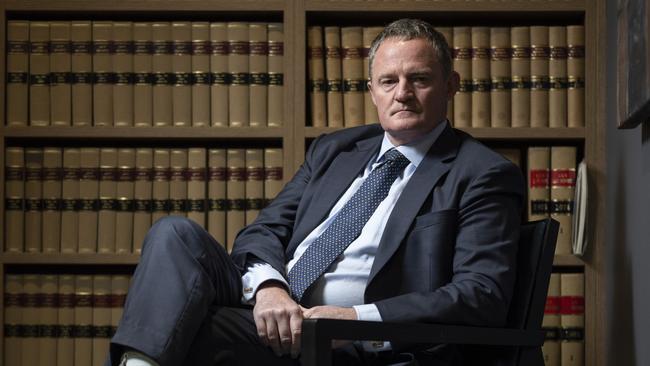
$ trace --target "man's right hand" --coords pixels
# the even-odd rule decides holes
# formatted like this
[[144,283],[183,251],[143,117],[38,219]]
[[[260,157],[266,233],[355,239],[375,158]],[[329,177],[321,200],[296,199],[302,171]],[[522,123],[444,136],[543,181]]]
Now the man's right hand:
[[276,355],[280,356],[290,354],[293,358],[297,358],[300,352],[300,345],[301,329],[303,317],[303,309],[292,299],[283,285],[277,282],[270,281],[261,285],[258,289],[256,295],[256,301],[253,312],[258,334],[262,342],[266,345],[271,347]]

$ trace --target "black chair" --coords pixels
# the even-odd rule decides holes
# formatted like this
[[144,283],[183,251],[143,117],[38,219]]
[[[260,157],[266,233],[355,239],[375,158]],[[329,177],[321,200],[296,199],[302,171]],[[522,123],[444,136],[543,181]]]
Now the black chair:
[[482,365],[517,365],[544,366],[541,347],[544,341],[544,333],[541,326],[559,226],[557,221],[550,219],[533,222],[522,225],[519,245],[517,275],[513,299],[509,311],[506,328],[476,327],[421,323],[397,323],[358,321],[327,319],[308,319],[303,321],[302,332],[302,365],[319,366],[331,365],[331,341],[336,339],[347,340],[358,340],[397,341],[405,343],[479,345],[489,356],[483,359]]

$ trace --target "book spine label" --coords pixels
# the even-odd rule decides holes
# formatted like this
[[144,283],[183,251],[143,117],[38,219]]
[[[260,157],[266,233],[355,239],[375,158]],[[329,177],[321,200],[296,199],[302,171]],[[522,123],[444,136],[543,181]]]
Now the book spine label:
[[156,22],[152,24],[152,43],[153,47],[152,60],[152,80],[153,110],[152,117],[154,126],[172,126],[173,114],[172,108],[173,108],[172,92],[174,83],[174,76],[172,68],[172,39],[171,24],[166,22]]
[[585,292],[584,287],[584,274],[580,273],[566,273],[561,275],[561,298],[560,302],[561,332],[561,364],[574,365],[584,365],[584,296]]
[[549,66],[549,127],[561,128],[562,127],[567,127],[567,90],[568,86],[567,73],[567,39],[565,26],[553,26],[549,28],[549,47],[550,51]]
[[551,187],[549,208],[551,217],[559,221],[560,225],[556,247],[556,254],[572,254],[572,230],[573,204],[575,191],[576,167],[576,147],[569,147],[555,146],[551,148],[551,166],[550,183]]
[[71,125],[72,116],[71,105],[72,107],[71,92],[72,79],[71,66],[71,45],[70,22],[57,21],[55,22],[50,22],[50,49],[51,53],[50,58],[50,86],[51,124],[57,126],[67,126]]
[[113,48],[112,61],[114,73],[113,99],[114,126],[134,126],[134,85],[133,62],[133,22],[115,22],[113,25]]
[[6,119],[6,125],[11,126],[28,126],[29,94],[29,30],[30,26],[28,21],[19,21],[11,20],[7,22],[6,67],[7,71],[6,80]]
[[268,97],[267,104],[268,108],[267,123],[268,127],[280,127],[284,125],[284,64],[284,28],[282,23],[268,23]]
[[191,109],[192,105],[192,41],[192,31],[190,22],[172,22],[172,63],[173,79],[172,102],[173,126],[187,127],[191,126],[192,113]]
[[191,67],[192,77],[191,96],[192,126],[197,127],[205,127],[210,125],[210,32],[209,23],[205,22],[193,22],[191,25]]
[[93,47],[92,65],[93,69],[93,126],[112,126],[114,117],[113,110],[113,89],[115,77],[113,63],[114,44],[113,33],[113,23],[106,21],[96,21],[92,23]]
[[228,45],[228,70],[230,74],[229,100],[229,126],[234,127],[240,127],[249,126],[249,98],[250,90],[249,57],[250,53],[249,32],[249,27],[248,23],[233,22],[227,24]]
[[471,27],[453,27],[453,62],[454,70],[459,73],[460,79],[460,86],[458,91],[454,97],[454,115],[453,122],[455,127],[471,127],[472,113],[472,54],[471,31]]
[[228,47],[228,31],[226,23],[210,23],[210,36],[211,48],[210,61],[211,83],[210,91],[211,97],[211,125],[217,127],[227,127],[229,124],[229,93],[230,77],[228,65],[229,64]]
[[491,88],[490,67],[490,29],[486,27],[471,27],[471,33],[472,55],[472,100],[471,104],[472,108],[472,127],[490,127],[490,119],[491,115],[490,108],[490,92]]
[[91,126],[93,123],[93,85],[92,87],[93,77],[92,30],[91,21],[75,21],[71,23],[71,45],[72,91],[72,122],[73,126]]
[[30,22],[30,46],[29,69],[30,74],[29,81],[29,106],[30,126],[46,126],[50,125],[50,28],[48,22]]
[[227,208],[226,193],[226,150],[222,149],[209,149],[208,155],[208,231],[222,246],[226,246],[226,212]]
[[528,127],[530,124],[530,77],[530,27],[511,27],[511,45],[512,49],[511,72],[511,127]]
[[531,116],[530,127],[549,127],[549,91],[550,87],[549,72],[549,60],[550,56],[549,39],[549,26],[532,26],[530,29],[531,53]]
[[511,127],[511,92],[512,84],[510,76],[511,74],[511,60],[512,54],[510,34],[510,29],[503,27],[494,27],[490,29],[490,60],[491,90],[490,95],[491,105],[490,109],[491,113],[491,127]]
[[327,101],[327,123],[328,127],[343,127],[344,123],[343,104],[343,97],[342,93],[343,89],[342,80],[342,63],[341,46],[340,27],[329,26],[324,28],[325,36],[325,53],[326,75]]
[[548,216],[550,191],[549,187],[550,163],[550,148],[546,147],[530,147],[528,150],[528,183],[529,187],[528,192],[529,201],[528,208],[528,220],[530,221],[542,219]]
[[584,89],[585,82],[584,78],[585,70],[584,60],[585,56],[585,43],[584,26],[580,25],[575,25],[571,26],[567,26],[567,84],[567,123],[568,127],[585,127],[585,112]]
[[153,114],[153,91],[152,86],[153,78],[152,57],[153,53],[152,32],[152,23],[148,22],[135,22],[133,25],[133,85],[133,117],[134,125],[140,127],[152,126]]
[[249,26],[249,73],[250,77],[249,106],[249,125],[252,127],[265,127],[267,124],[269,76],[268,71],[268,57],[269,50],[267,28],[267,24],[263,23],[251,23]]

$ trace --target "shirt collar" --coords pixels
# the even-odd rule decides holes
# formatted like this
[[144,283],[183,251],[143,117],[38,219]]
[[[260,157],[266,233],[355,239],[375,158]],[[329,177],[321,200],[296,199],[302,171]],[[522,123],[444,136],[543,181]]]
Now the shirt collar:
[[409,159],[410,163],[417,167],[431,147],[441,134],[448,124],[447,120],[444,120],[428,133],[415,141],[407,144],[396,147],[389,140],[386,131],[384,134],[381,147],[376,162],[381,161],[385,153],[390,149],[395,148],[407,158]]

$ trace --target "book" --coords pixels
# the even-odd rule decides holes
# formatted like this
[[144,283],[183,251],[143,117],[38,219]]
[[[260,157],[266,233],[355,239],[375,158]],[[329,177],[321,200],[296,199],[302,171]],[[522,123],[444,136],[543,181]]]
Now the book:
[[153,114],[153,82],[152,77],[153,67],[152,63],[153,53],[153,45],[152,22],[133,22],[133,106],[134,104],[133,115],[134,125],[137,127],[143,127],[152,126]]
[[23,274],[22,319],[22,344],[21,353],[22,365],[39,365],[39,353],[33,351],[39,348],[39,328],[40,318],[39,309],[42,304],[42,297],[40,293],[41,289],[41,276],[36,274]]
[[152,223],[152,205],[153,173],[153,150],[150,148],[136,148],[134,187],[134,200],[133,207],[134,211],[133,218],[133,252],[139,254],[146,234]]
[[92,275],[92,366],[103,366],[109,351],[110,340],[112,325],[111,315],[112,311],[111,304],[111,275]]
[[225,247],[226,243],[226,213],[227,209],[226,192],[226,149],[208,149],[208,221],[207,225],[208,231],[216,241]]
[[49,47],[50,35],[49,22],[31,21],[29,30],[30,42],[29,67],[30,76],[29,85],[29,114],[30,126],[46,126],[50,125],[50,53]]
[[92,58],[93,80],[93,126],[113,126],[114,113],[113,112],[113,103],[114,71],[112,51],[113,33],[113,23],[109,21],[93,21],[92,25],[93,53]]
[[364,90],[362,49],[363,45],[363,33],[361,27],[341,27],[341,64],[343,84],[343,99],[344,121],[345,127],[351,127],[365,124],[363,90]]
[[28,126],[29,99],[29,52],[30,48],[29,37],[29,21],[7,20],[6,69],[6,126]]
[[284,27],[282,23],[270,23],[267,25],[268,33],[268,98],[267,103],[268,107],[267,124],[270,127],[280,127],[284,125],[284,72]]
[[154,22],[152,25],[152,45],[153,49],[152,58],[152,99],[153,103],[152,108],[152,114],[153,126],[172,126],[173,114],[173,97],[172,89],[174,85],[172,63],[172,39],[171,24],[168,22]]
[[307,38],[308,68],[310,105],[311,121],[311,126],[316,127],[324,127],[327,125],[326,106],[326,92],[325,69],[323,49],[323,28],[319,26],[312,26],[307,28]]
[[93,309],[92,305],[93,301],[93,279],[91,275],[75,275],[74,314],[73,340],[74,358],[74,365],[92,365],[93,341]]
[[528,127],[530,124],[530,60],[531,56],[530,47],[530,27],[525,26],[523,27],[511,27],[511,45],[512,49],[511,70],[511,80],[512,84],[511,97],[511,127]]
[[23,341],[22,336],[23,314],[22,300],[24,291],[23,288],[23,275],[19,274],[5,273],[4,292],[4,347],[4,354],[3,358],[4,365],[22,365],[22,345]]
[[268,113],[268,92],[269,86],[268,61],[269,53],[267,23],[250,23],[249,25],[249,79],[250,83],[249,96],[249,125],[252,127],[263,127],[267,126]]
[[490,119],[491,115],[490,106],[490,92],[491,88],[490,69],[490,28],[486,27],[471,27],[472,62],[471,60],[472,74],[472,78],[471,127],[490,127]]
[[25,148],[25,186],[24,190],[25,194],[25,242],[24,251],[30,253],[41,252],[42,248],[42,179],[43,157],[43,148]]
[[266,148],[264,151],[264,192],[265,206],[267,206],[278,194],[282,189],[283,185],[283,152],[281,148]]
[[173,122],[173,126],[189,127],[192,123],[192,82],[192,57],[191,53],[192,47],[192,33],[191,22],[172,22],[171,26],[172,44],[172,54],[171,58],[173,75],[172,104]]
[[41,279],[40,286],[40,306],[38,310],[39,326],[38,352],[39,366],[51,366],[53,361],[57,356],[58,320],[58,275],[46,274],[40,275]]
[[560,224],[555,253],[558,254],[572,254],[572,221],[575,189],[576,169],[576,147],[566,146],[551,146],[550,205],[550,216],[559,222]]
[[110,338],[114,335],[116,331],[123,313],[126,298],[130,281],[130,275],[112,275],[111,278],[110,306],[111,312],[111,321]]
[[[435,29],[443,35],[447,44],[450,54],[453,54],[453,27],[436,27]],[[446,116],[449,121],[453,121],[454,112],[453,111],[453,98],[448,100],[447,107],[447,112]]]
[[54,21],[50,23],[50,87],[51,125],[56,126],[67,126],[71,125],[72,117],[72,111],[71,88],[72,84],[71,63],[71,31],[70,22],[62,21]]
[[246,204],[245,221],[246,225],[253,223],[260,211],[264,206],[264,153],[262,149],[246,149],[245,153],[246,167],[246,177],[245,190]]
[[206,228],[206,193],[207,189],[206,182],[206,169],[207,165],[205,148],[189,148],[187,153],[188,157],[187,182],[187,217],[198,223],[201,227]]
[[210,36],[211,48],[210,61],[211,83],[210,92],[211,104],[211,126],[218,127],[227,127],[229,123],[229,95],[230,75],[228,65],[229,61],[228,50],[228,32],[226,23],[220,22],[214,22],[210,24]]
[[528,206],[528,221],[540,220],[548,217],[549,213],[550,185],[550,147],[529,147],[528,150]]
[[169,214],[179,216],[187,216],[187,187],[188,159],[188,153],[187,149],[171,149],[170,154],[170,171],[169,194]]
[[169,210],[170,188],[170,149],[157,149],[159,148],[153,150],[153,172],[151,213],[151,224],[153,224],[159,219],[168,215]]
[[584,273],[563,273],[561,277],[560,321],[562,330],[561,340],[561,366],[580,366],[584,365],[584,315],[585,307],[584,296],[585,292]]
[[114,74],[113,97],[113,107],[114,125],[121,127],[134,125],[134,112],[135,108],[134,99],[134,52],[133,47],[134,33],[133,23],[126,21],[113,22],[113,44],[112,63]]
[[134,207],[133,203],[134,199],[135,171],[136,149],[130,148],[117,148],[116,202],[115,209],[116,209],[115,228],[115,252],[119,254],[132,253],[132,247],[134,220]]
[[367,84],[370,80],[371,75],[370,74],[369,56],[370,48],[374,39],[382,32],[383,27],[363,27],[363,47],[362,51],[363,61],[363,79],[364,83],[362,84],[364,96],[364,116],[365,124],[379,123],[379,119],[376,107],[374,104]]
[[89,147],[80,148],[80,169],[79,192],[79,200],[77,204],[78,214],[78,253],[97,253],[98,220],[99,200],[99,175],[100,153],[99,148]]
[[191,25],[191,64],[192,78],[191,95],[192,127],[205,127],[210,125],[210,27],[208,22],[193,22]]
[[492,27],[490,30],[490,72],[491,78],[490,107],[491,115],[490,119],[491,127],[510,127],[511,125],[511,56],[511,49],[510,28],[504,27]]
[[567,57],[567,80],[568,84],[567,97],[567,123],[568,127],[585,127],[585,92],[584,88],[585,84],[585,59],[585,38],[583,25],[571,25],[567,27]]
[[51,147],[46,147],[43,149],[42,196],[42,246],[44,253],[60,253],[61,225],[61,209],[62,187],[62,166],[63,160],[61,148]]
[[453,125],[456,127],[471,127],[472,113],[472,92],[473,88],[472,73],[472,54],[471,31],[471,27],[452,27],[453,37],[453,69],[459,73],[460,79],[459,89],[453,99],[454,110]]
[[545,332],[545,339],[542,349],[545,366],[560,366],[560,275],[559,273],[552,273],[550,277],[542,324],[542,328]]
[[71,21],[71,58],[72,80],[71,92],[72,108],[72,122],[73,126],[92,126],[93,122],[93,98],[92,37],[92,29],[90,21]]
[[584,256],[588,242],[587,240],[586,225],[588,218],[588,171],[586,161],[583,159],[578,165],[575,189],[574,207],[572,227],[573,227],[572,236],[572,251],[574,255]]
[[229,253],[232,249],[236,235],[245,225],[245,202],[246,194],[245,189],[246,185],[245,181],[246,177],[245,149],[226,149],[226,162],[227,166],[226,177],[226,191],[227,205],[226,220],[227,226],[226,233],[227,249]]
[[74,332],[73,334],[75,319],[75,276],[70,274],[59,275],[58,288],[58,329],[56,366],[68,366],[74,364]]
[[325,49],[326,78],[327,82],[327,127],[343,127],[344,123],[342,86],[341,44],[340,31],[340,27],[332,26],[328,26],[324,28],[325,37],[324,41]]
[[550,51],[549,66],[549,127],[559,128],[567,126],[567,89],[568,85],[567,76],[567,38],[565,26],[549,26],[549,47]]
[[549,26],[530,26],[531,58],[530,66],[531,70],[530,114],[531,118],[530,123],[530,127],[549,127],[549,114],[548,116],[550,83],[549,76],[549,59],[550,55],[549,40]]
[[99,177],[99,206],[97,230],[97,251],[100,253],[115,253],[115,246],[117,203],[117,148],[100,148],[100,154]]
[[60,249],[62,253],[76,253],[78,249],[79,215],[77,210],[80,199],[80,148],[63,148],[63,162],[61,200],[61,226]]
[[231,22],[227,23],[228,55],[228,69],[230,76],[229,94],[228,98],[229,122],[229,126],[234,127],[240,127],[249,126],[249,95],[250,89],[249,56],[250,51],[249,44],[249,27],[248,23],[240,22]]
[[25,222],[24,209],[25,208],[24,201],[25,193],[24,189],[25,167],[25,152],[23,147],[6,147],[5,152],[5,211],[4,215],[5,219],[5,232],[4,240],[6,252],[15,253],[22,252],[24,244],[24,226]]

